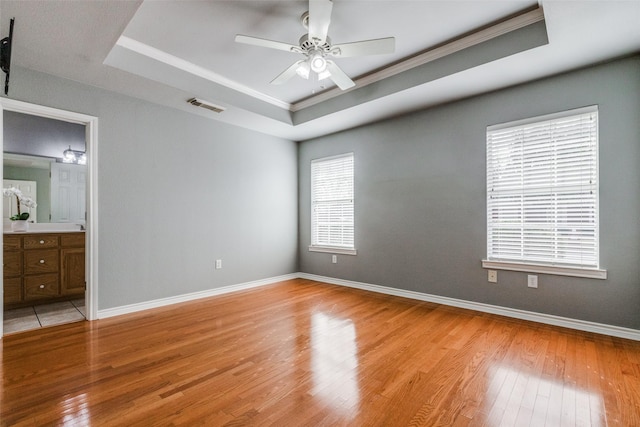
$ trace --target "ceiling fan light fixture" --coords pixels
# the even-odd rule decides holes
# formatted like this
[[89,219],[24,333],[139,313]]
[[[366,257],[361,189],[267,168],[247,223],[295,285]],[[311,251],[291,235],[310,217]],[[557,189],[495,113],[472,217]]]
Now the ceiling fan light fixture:
[[309,79],[310,72],[310,68],[309,64],[305,61],[300,63],[300,64],[296,69],[296,73],[301,77],[305,79]]
[[333,45],[328,35],[333,5],[332,0],[307,0],[309,4],[309,10],[302,15],[301,22],[307,32],[300,37],[297,45],[266,39],[239,34],[235,37],[235,42],[305,55],[303,59],[292,64],[270,82],[274,85],[280,85],[288,81],[296,75],[308,80],[312,71],[318,76],[317,80],[330,79],[342,90],[348,90],[356,85],[331,59],[335,57],[343,58],[350,57],[393,53],[395,49],[395,37],[373,39]]
[[320,53],[316,52],[311,55],[309,60],[311,69],[315,72],[319,74],[325,71],[327,66],[327,63],[325,58]]

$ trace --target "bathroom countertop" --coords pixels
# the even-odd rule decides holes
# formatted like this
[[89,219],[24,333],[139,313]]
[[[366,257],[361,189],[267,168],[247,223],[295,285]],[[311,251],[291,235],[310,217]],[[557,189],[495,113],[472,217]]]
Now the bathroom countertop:
[[3,230],[3,234],[36,234],[59,233],[68,233],[85,232],[85,230],[76,229],[72,230],[65,229],[61,230],[51,229],[41,229],[33,230],[29,229],[28,231],[21,231]]
[[57,223],[30,223],[28,231],[11,231],[11,224],[5,224],[3,228],[3,234],[35,234],[58,233],[62,233],[85,232],[85,230],[81,229],[81,225],[77,224]]

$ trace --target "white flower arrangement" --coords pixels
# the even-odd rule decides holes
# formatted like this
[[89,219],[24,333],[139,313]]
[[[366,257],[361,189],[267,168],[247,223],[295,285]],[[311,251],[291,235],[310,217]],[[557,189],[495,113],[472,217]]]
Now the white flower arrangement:
[[37,205],[35,201],[29,197],[23,195],[20,189],[13,187],[8,188],[3,188],[3,196],[8,197],[15,196],[17,201],[17,214],[9,218],[13,221],[20,220],[27,220],[29,217],[29,212],[25,212],[21,213],[20,208],[21,204],[29,208],[35,208]]

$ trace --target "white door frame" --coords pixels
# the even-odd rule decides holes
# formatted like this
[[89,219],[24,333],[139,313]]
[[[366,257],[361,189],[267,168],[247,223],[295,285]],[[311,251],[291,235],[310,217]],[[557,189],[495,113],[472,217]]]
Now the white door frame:
[[[98,170],[98,118],[87,115],[0,97],[0,151],[4,152],[3,129],[3,114],[5,110],[85,125],[86,134],[86,146],[88,179],[87,188],[86,250],[86,279],[87,283],[86,292],[86,312],[88,321],[97,319],[98,297]],[[0,310],[0,339],[3,335],[3,310]],[[0,274],[0,301],[3,301],[3,278]],[[3,175],[3,165],[0,161],[0,175]],[[0,246],[3,246],[3,235],[0,233]],[[0,251],[0,261],[2,261],[2,251]]]

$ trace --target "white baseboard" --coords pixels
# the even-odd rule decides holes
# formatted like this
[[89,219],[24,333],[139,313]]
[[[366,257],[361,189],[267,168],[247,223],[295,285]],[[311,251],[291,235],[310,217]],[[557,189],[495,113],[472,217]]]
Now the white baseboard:
[[102,319],[183,302],[254,288],[292,279],[301,278],[379,293],[450,306],[546,324],[633,340],[640,341],[640,330],[621,327],[545,314],[440,296],[377,285],[299,272],[270,278],[181,295],[101,310],[98,310],[98,319]]
[[298,273],[297,277],[327,283],[396,296],[461,308],[546,324],[583,331],[640,341],[640,330],[633,329],[551,315],[510,308],[463,300],[382,286],[304,273]]
[[107,318],[165,306],[224,294],[258,287],[268,285],[279,282],[298,278],[300,274],[295,273],[285,275],[238,284],[175,296],[116,307],[102,310],[98,310],[98,319],[103,319]]

